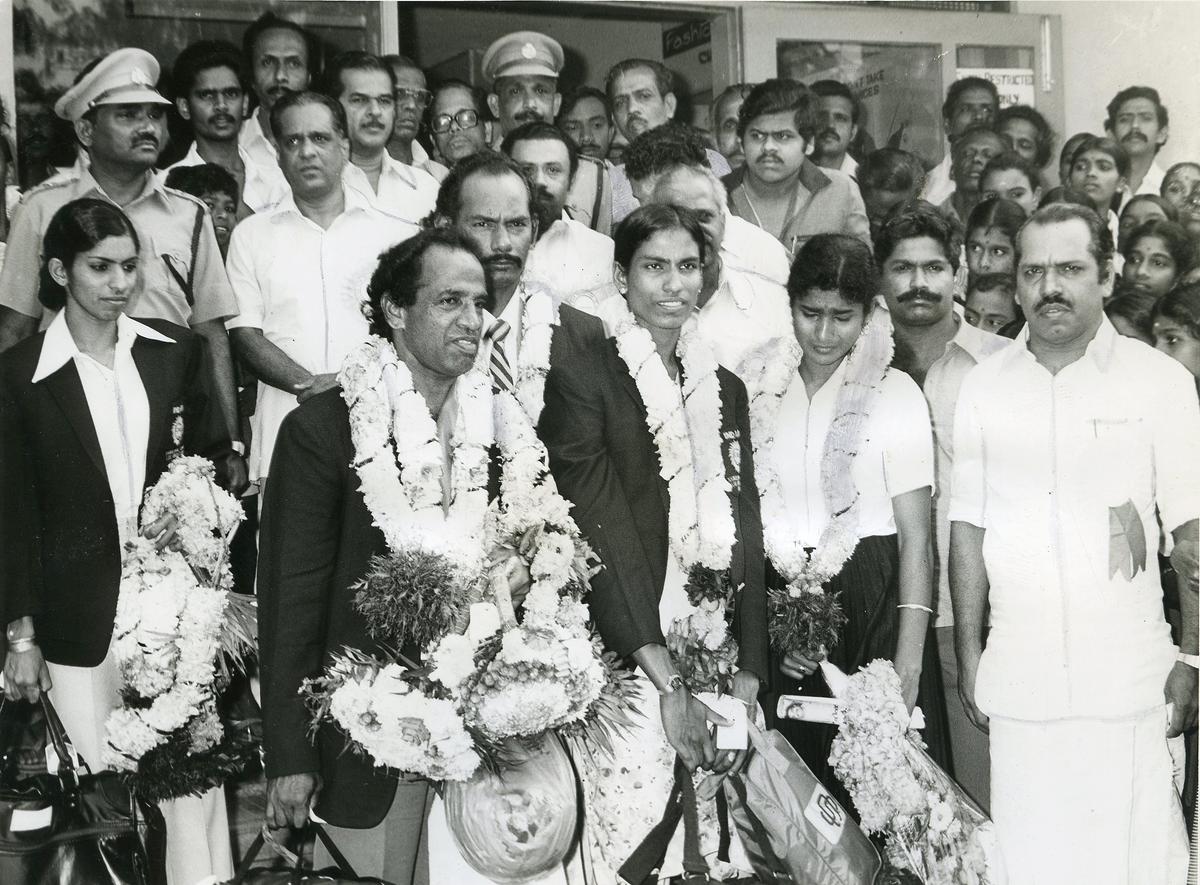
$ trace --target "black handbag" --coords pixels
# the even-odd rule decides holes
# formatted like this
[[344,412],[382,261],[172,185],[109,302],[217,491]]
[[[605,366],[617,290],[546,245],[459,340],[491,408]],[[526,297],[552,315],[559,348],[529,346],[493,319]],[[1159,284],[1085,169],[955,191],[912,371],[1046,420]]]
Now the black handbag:
[[[228,885],[319,885],[390,885],[381,879],[357,876],[356,872],[329,835],[319,824],[311,823],[305,829],[313,832],[316,838],[322,841],[336,866],[315,871],[305,862],[302,853],[294,853],[277,841],[265,824],[251,844]],[[251,868],[264,848],[268,846],[289,865],[287,869],[271,868]]]
[[[93,774],[85,763],[77,763],[63,725],[44,692],[41,703],[48,739],[59,759],[56,774],[45,772],[20,779],[0,778],[0,882],[8,885],[158,885],[165,882],[165,823],[157,807],[139,801],[118,772],[104,771]],[[0,715],[6,708],[0,699]]]

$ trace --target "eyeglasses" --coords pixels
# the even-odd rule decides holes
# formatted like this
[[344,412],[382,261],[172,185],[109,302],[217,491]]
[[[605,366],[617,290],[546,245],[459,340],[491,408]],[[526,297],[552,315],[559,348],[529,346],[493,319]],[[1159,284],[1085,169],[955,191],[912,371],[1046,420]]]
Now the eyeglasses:
[[434,117],[431,122],[432,131],[437,134],[444,134],[451,131],[453,124],[457,124],[457,128],[463,130],[475,127],[479,122],[479,114],[473,109],[463,109],[453,115],[443,114]]
[[429,90],[398,87],[394,93],[397,102],[412,101],[418,108],[425,109],[430,103],[432,98],[432,94]]

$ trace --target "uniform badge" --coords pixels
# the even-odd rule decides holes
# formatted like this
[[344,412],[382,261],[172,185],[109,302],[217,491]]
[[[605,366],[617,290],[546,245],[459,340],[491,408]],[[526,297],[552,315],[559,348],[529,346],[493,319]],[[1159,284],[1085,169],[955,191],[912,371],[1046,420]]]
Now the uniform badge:
[[531,60],[535,58],[537,54],[535,46],[531,42],[526,42],[521,49],[521,53],[523,58]]

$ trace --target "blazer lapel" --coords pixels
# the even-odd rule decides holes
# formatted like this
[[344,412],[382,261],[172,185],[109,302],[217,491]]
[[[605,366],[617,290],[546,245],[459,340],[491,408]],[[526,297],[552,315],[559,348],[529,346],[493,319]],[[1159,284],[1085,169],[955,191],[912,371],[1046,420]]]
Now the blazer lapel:
[[149,485],[150,473],[156,461],[156,454],[164,449],[164,437],[172,423],[170,392],[171,374],[166,371],[161,359],[162,349],[159,342],[149,341],[139,336],[133,343],[131,353],[145,390],[149,408],[149,431],[147,439],[146,476],[143,484]]
[[[631,373],[622,360],[618,362],[621,370],[618,374],[620,378],[622,388],[634,403],[639,420],[644,428],[647,417],[647,412],[644,402]],[[655,468],[653,479],[656,485],[665,513],[669,513],[670,501],[668,484],[659,471]],[[657,466],[659,462],[656,449],[652,459]],[[653,438],[651,434],[651,444],[653,445]]]
[[95,428],[81,381],[75,363],[71,360],[58,370],[47,377],[41,382],[56,401],[72,427],[82,447],[101,474],[107,479],[107,473]]

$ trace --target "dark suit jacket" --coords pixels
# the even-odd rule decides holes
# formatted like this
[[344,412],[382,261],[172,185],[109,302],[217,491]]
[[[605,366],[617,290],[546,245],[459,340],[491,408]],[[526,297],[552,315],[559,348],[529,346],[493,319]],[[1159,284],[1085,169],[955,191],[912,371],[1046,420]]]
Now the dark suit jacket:
[[[110,643],[120,581],[121,555],[112,497],[98,440],[80,378],[73,360],[37,384],[31,383],[45,338],[44,332],[19,343],[0,356],[0,594],[4,623],[32,614],[38,641],[46,660],[70,666],[97,666],[103,661]],[[137,337],[131,351],[146,391],[150,413],[145,482],[149,488],[166,468],[168,452],[174,447],[171,430],[179,407],[184,421],[183,450],[213,458],[229,452],[228,434],[220,410],[209,393],[210,377],[204,341],[190,331],[161,320],[139,321],[174,339],[174,344]]]
[[[593,579],[588,604],[606,647],[625,657],[647,644],[664,644],[658,613],[668,554],[668,492],[652,437],[646,425],[646,410],[634,381],[617,352],[615,340],[606,339],[601,321],[566,306],[561,308],[561,324],[552,341],[551,364],[538,431],[549,451],[551,469],[562,494],[573,503],[573,517],[605,565]],[[722,450],[734,491],[730,496],[738,539],[733,550],[731,572],[733,583],[744,585],[736,601],[734,633],[739,643],[739,665],[765,680],[768,675],[764,558],[759,500],[752,467],[747,394],[739,378],[720,367]]]
[[[334,826],[364,828],[378,825],[392,804],[398,774],[375,767],[370,759],[346,749],[346,736],[328,721],[319,728],[315,747],[308,737],[309,714],[298,691],[304,678],[319,676],[333,654],[348,647],[379,655],[384,649],[369,637],[364,619],[354,607],[351,587],[365,575],[371,556],[388,554],[383,534],[374,524],[361,492],[359,477],[351,466],[355,459],[348,411],[338,387],[308,399],[284,420],[276,442],[260,527],[258,587],[260,664],[266,773],[268,777],[319,771],[324,782],[315,811]],[[488,484],[494,496],[499,487],[494,456]],[[416,661],[417,649],[404,649],[407,656]]]

